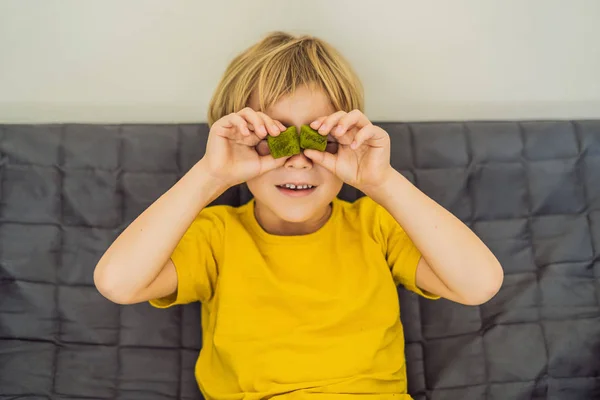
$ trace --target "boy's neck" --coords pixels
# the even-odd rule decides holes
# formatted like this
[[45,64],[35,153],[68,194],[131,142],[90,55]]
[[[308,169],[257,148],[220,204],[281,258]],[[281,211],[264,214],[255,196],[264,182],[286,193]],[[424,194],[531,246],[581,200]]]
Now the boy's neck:
[[319,230],[329,219],[332,213],[332,208],[331,203],[320,213],[309,220],[302,222],[292,222],[286,221],[280,218],[259,202],[255,200],[254,215],[257,221],[264,231],[272,235],[287,236],[294,236],[310,234]]

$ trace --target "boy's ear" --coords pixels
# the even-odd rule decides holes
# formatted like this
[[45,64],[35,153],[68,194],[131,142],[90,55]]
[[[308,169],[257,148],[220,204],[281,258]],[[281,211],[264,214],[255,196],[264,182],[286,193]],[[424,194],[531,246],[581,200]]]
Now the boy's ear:
[[300,142],[295,125],[291,126],[276,137],[271,136],[267,136],[267,141],[271,155],[275,158],[281,158],[301,153]]
[[327,137],[320,134],[309,126],[307,125],[301,125],[300,142],[300,147],[303,149],[312,149],[320,151],[325,151],[327,146]]

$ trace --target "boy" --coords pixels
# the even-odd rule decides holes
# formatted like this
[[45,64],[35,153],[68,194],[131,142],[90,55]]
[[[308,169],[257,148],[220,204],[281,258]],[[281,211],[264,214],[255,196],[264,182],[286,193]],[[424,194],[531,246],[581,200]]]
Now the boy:
[[[270,35],[235,58],[229,66],[211,102],[209,116],[210,131],[205,155],[184,177],[137,218],[109,248],[96,267],[94,279],[100,293],[116,303],[129,304],[147,301],[158,307],[202,301],[203,346],[195,368],[198,384],[207,399],[388,399],[411,399],[407,393],[403,330],[400,322],[396,283],[428,298],[442,297],[468,305],[482,304],[500,289],[504,272],[488,248],[460,221],[413,186],[390,166],[390,138],[384,130],[372,124],[363,113],[361,83],[343,58],[326,43],[313,37],[297,37],[279,32]],[[275,159],[269,153],[267,135],[276,137],[288,127],[308,124],[328,139],[326,151],[306,150],[296,155]],[[255,199],[240,207],[219,206],[204,208],[227,188],[245,181]],[[344,181],[368,196],[349,204],[336,198]]]

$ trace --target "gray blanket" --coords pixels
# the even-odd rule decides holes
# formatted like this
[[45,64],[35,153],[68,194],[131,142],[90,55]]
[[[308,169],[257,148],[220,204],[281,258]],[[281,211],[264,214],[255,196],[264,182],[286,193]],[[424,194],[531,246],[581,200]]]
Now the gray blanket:
[[[506,275],[502,290],[491,302],[479,307],[465,307],[445,301],[427,301],[400,289],[399,298],[407,342],[406,352],[410,391],[416,399],[545,399],[586,400],[600,398],[600,121],[380,124],[392,137],[392,164],[420,188],[468,224],[486,242],[502,262]],[[121,307],[102,298],[93,286],[92,271],[100,256],[121,230],[203,156],[208,129],[205,125],[40,125],[32,126],[0,125],[0,399],[201,399],[192,371],[201,345],[200,310],[197,304],[158,311],[145,304]],[[229,190],[216,202],[237,205],[251,198],[247,188],[241,186]],[[351,201],[362,194],[346,186],[339,197]]]

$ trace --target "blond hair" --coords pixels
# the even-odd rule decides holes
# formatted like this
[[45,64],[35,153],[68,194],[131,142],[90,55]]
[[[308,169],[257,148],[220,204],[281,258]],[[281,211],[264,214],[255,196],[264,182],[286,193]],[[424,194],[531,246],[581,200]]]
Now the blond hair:
[[323,40],[308,35],[296,36],[283,32],[272,32],[254,45],[245,50],[231,61],[217,87],[209,105],[208,114],[209,125],[226,115],[239,111],[247,106],[253,91],[257,91],[261,111],[267,110],[283,96],[293,93],[298,86],[314,84],[326,93],[335,109],[348,112],[354,109],[364,111],[362,84],[350,65],[337,50]]

